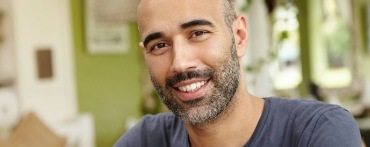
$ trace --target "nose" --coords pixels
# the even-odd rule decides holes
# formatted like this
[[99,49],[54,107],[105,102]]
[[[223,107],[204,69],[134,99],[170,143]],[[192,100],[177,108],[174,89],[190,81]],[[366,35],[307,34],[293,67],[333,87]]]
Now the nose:
[[174,43],[172,55],[173,57],[171,69],[172,73],[179,73],[184,72],[198,68],[197,67],[197,55],[195,50],[191,46],[186,44],[187,43],[176,43],[175,45]]

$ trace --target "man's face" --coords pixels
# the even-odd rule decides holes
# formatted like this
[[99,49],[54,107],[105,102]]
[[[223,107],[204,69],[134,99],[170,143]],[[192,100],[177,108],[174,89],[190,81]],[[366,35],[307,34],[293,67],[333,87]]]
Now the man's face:
[[138,15],[138,23],[142,41],[140,45],[143,49],[144,56],[153,84],[162,100],[171,111],[186,122],[196,125],[205,123],[211,121],[221,113],[230,103],[233,98],[239,83],[240,68],[233,35],[232,35],[231,27],[227,27],[224,22],[224,16],[218,2],[214,0],[201,0],[203,1],[191,0],[178,1],[172,0],[142,0]]

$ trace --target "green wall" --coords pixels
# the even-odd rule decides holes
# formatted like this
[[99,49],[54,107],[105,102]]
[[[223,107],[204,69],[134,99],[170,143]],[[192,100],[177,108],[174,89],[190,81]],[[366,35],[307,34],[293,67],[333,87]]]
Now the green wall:
[[74,49],[75,59],[76,79],[79,113],[90,112],[94,115],[96,146],[99,147],[107,147],[112,145],[120,136],[124,132],[125,122],[126,119],[131,116],[139,117],[139,106],[142,83],[141,80],[143,69],[143,64],[141,58],[140,51],[138,47],[139,38],[136,26],[134,23],[130,24],[130,32],[131,46],[130,50],[127,54],[119,55],[92,55],[87,53],[84,42],[83,5],[82,0],[70,0],[72,9]]

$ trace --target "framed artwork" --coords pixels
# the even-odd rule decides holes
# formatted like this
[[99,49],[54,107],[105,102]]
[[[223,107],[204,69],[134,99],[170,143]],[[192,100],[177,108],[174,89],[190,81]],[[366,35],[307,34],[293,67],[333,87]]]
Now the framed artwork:
[[129,27],[128,23],[135,20],[136,14],[136,10],[139,0],[85,0],[85,31],[86,47],[88,52],[92,54],[123,54],[129,51],[130,46]]

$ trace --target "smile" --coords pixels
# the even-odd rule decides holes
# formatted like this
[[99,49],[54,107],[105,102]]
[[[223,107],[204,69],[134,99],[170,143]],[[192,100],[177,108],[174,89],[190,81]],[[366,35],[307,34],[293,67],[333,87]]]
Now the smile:
[[206,81],[200,81],[202,82],[191,83],[193,84],[185,85],[177,88],[181,91],[184,92],[190,92],[195,91],[202,87],[204,84],[205,86]]

